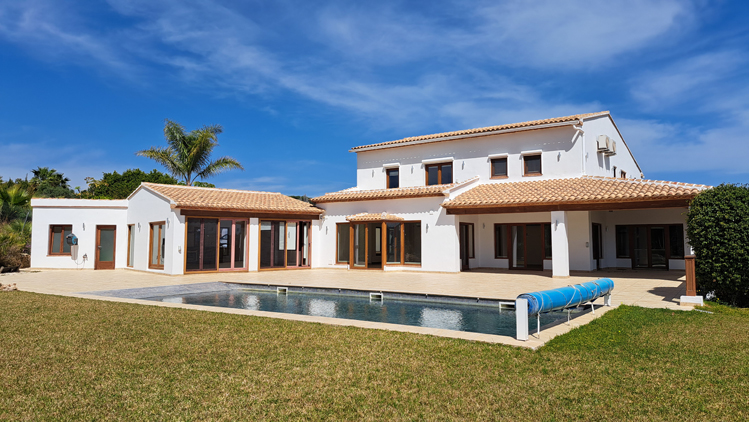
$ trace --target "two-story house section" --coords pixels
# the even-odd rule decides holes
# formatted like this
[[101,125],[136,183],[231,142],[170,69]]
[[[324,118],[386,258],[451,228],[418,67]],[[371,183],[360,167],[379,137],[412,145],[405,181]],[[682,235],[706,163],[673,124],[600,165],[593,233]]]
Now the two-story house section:
[[357,155],[357,186],[311,199],[325,213],[315,247],[314,267],[337,267],[353,269],[408,270],[455,272],[479,268],[500,268],[524,270],[551,270],[556,277],[568,277],[570,270],[591,271],[602,268],[641,268],[684,269],[686,212],[690,200],[706,186],[643,179],[643,173],[608,111],[414,137],[352,148]]

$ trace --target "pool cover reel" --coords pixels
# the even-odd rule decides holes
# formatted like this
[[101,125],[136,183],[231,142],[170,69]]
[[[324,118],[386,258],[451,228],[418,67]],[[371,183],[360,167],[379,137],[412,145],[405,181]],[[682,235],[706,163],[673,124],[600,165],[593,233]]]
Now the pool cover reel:
[[614,286],[613,280],[606,278],[593,281],[550,290],[520,294],[517,299],[526,299],[528,302],[528,315],[532,316],[557,310],[573,308],[591,301],[608,294],[613,290]]

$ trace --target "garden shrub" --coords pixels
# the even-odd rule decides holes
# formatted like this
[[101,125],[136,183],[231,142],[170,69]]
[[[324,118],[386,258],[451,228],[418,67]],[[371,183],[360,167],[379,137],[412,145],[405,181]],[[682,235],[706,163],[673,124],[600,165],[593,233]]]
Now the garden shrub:
[[689,242],[695,251],[697,287],[700,294],[714,294],[719,301],[742,307],[749,307],[749,185],[740,185],[723,184],[702,192],[692,201],[687,220],[688,225],[687,232]]

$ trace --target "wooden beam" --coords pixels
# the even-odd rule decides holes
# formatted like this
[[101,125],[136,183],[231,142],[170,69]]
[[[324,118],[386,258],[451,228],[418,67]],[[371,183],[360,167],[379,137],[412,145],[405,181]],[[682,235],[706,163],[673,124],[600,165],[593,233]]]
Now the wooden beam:
[[319,220],[319,214],[299,214],[279,212],[278,213],[268,212],[231,211],[200,210],[198,209],[180,209],[181,215],[191,217],[231,218],[253,218],[268,219],[291,220]]
[[678,199],[645,201],[631,201],[588,203],[545,204],[529,205],[491,206],[464,208],[457,208],[445,207],[448,215],[492,214],[511,213],[546,212],[547,211],[607,211],[664,208],[685,208],[689,206],[691,199],[683,199]]

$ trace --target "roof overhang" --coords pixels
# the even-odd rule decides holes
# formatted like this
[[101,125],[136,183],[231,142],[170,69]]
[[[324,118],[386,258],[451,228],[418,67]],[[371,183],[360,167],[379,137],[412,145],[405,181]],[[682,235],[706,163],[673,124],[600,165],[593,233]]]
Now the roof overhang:
[[209,208],[183,207],[175,207],[173,208],[179,210],[181,215],[189,217],[226,218],[250,218],[273,219],[286,219],[315,220],[319,220],[321,214],[325,211],[317,209],[315,212],[293,212],[281,210],[243,210],[231,209]]
[[492,205],[463,206],[457,207],[447,204],[443,205],[449,215],[492,214],[515,213],[541,212],[558,211],[606,211],[648,209],[679,208],[685,208],[689,207],[692,198],[671,198],[625,201],[574,202],[556,203],[530,203],[492,206]]

